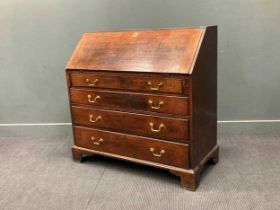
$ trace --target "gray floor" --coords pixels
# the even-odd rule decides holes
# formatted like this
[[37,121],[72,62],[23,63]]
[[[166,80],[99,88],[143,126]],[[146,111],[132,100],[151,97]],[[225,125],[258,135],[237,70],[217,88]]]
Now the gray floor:
[[208,166],[204,172],[200,186],[196,192],[189,192],[180,187],[178,178],[165,171],[148,167],[102,157],[95,157],[82,164],[72,161],[70,151],[71,139],[58,139],[0,138],[0,209],[71,209],[75,210],[90,209],[162,209],[247,209],[280,209],[280,136],[242,136],[224,136],[219,138],[220,149],[220,162],[215,166]]

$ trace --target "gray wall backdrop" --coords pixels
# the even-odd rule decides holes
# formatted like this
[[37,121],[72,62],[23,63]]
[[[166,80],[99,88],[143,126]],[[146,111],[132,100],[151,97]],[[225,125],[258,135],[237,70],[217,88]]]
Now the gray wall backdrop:
[[[280,59],[279,55],[280,45],[280,2],[276,0],[200,0],[196,1],[184,0],[87,0],[80,1],[75,0],[0,0],[0,99],[0,124],[27,123],[53,123],[70,122],[70,118],[67,97],[64,67],[82,33],[88,31],[127,28],[179,27],[184,26],[218,25],[219,30],[218,116],[219,120],[268,119],[280,119],[280,84]],[[12,135],[17,132],[21,133],[25,129],[18,127],[11,128],[2,126],[2,135]],[[236,126],[244,128],[244,124]],[[37,128],[30,129],[35,132]]]

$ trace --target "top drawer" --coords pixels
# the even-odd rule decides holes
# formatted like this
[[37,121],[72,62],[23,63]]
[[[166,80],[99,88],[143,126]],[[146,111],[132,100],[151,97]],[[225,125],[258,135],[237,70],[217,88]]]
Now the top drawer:
[[70,77],[72,86],[81,87],[90,87],[103,88],[114,89],[131,90],[140,91],[159,92],[172,93],[183,94],[184,80],[180,78],[153,77],[149,77],[134,75],[107,74],[93,73],[71,72]]

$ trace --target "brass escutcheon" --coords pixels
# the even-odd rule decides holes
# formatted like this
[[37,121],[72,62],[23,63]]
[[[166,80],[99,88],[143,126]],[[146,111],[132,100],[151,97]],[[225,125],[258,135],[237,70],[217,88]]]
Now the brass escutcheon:
[[165,155],[165,150],[163,149],[161,149],[159,153],[155,153],[155,150],[152,146],[150,149],[150,152],[152,152],[153,156],[157,157],[161,157],[164,153]]
[[99,145],[105,141],[101,138],[100,137],[97,141],[93,135],[91,138],[93,144],[95,145]]
[[96,84],[97,82],[98,84],[98,79],[96,79],[93,81],[91,81],[91,80],[87,78],[86,81],[86,82],[88,85],[89,86],[95,86]]
[[154,127],[154,123],[150,122],[152,123],[149,123],[149,124],[151,131],[156,132],[160,132],[163,127],[164,129],[165,125],[162,123],[160,124],[158,128],[159,129],[155,129]]
[[153,88],[152,83],[153,82],[149,81],[147,82],[148,86],[152,86],[150,88],[150,90],[159,90],[161,86],[162,87],[163,86],[163,82],[158,83],[157,86],[158,87],[154,87]]
[[90,99],[93,97],[89,94],[87,97],[88,97],[88,102],[91,103],[95,103],[98,99],[102,99],[101,98],[98,94],[94,99]]
[[97,116],[94,120],[93,117],[94,119],[93,115],[90,114],[89,117],[89,121],[94,123],[97,122],[97,121],[102,119],[102,116],[98,115],[100,116]]
[[156,109],[156,110],[160,109],[161,105],[165,104],[163,103],[165,102],[161,101],[157,104],[159,105],[155,105],[153,101],[151,100],[148,101],[148,102],[150,105],[152,109]]

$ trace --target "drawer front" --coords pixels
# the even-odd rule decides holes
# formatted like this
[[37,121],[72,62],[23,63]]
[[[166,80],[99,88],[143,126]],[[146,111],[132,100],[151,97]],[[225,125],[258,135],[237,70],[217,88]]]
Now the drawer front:
[[130,110],[147,111],[180,115],[188,115],[188,97],[164,96],[160,96],[149,94],[126,93],[120,92],[109,92],[96,90],[92,90],[70,89],[70,94],[71,102],[73,103],[91,105],[105,107],[113,108],[122,110]]
[[189,154],[188,145],[183,145],[161,141],[154,139],[136,136],[117,133],[85,128],[79,127],[74,127],[75,145],[86,148],[125,156],[140,159],[164,164],[184,168],[188,168],[189,164],[188,158]]
[[90,73],[71,73],[70,77],[72,86],[77,87],[87,87],[106,88],[110,89],[133,90],[138,91],[161,92],[172,93],[183,94],[183,80],[178,78],[158,78],[138,76],[115,75],[102,74]]
[[188,120],[186,119],[171,118],[148,116],[150,115],[137,114],[115,111],[102,110],[90,108],[84,108],[72,106],[72,116],[74,124],[92,126],[98,128],[102,128],[115,130],[120,131],[125,131],[129,132],[158,138],[169,139],[169,138],[184,142],[188,136]]

